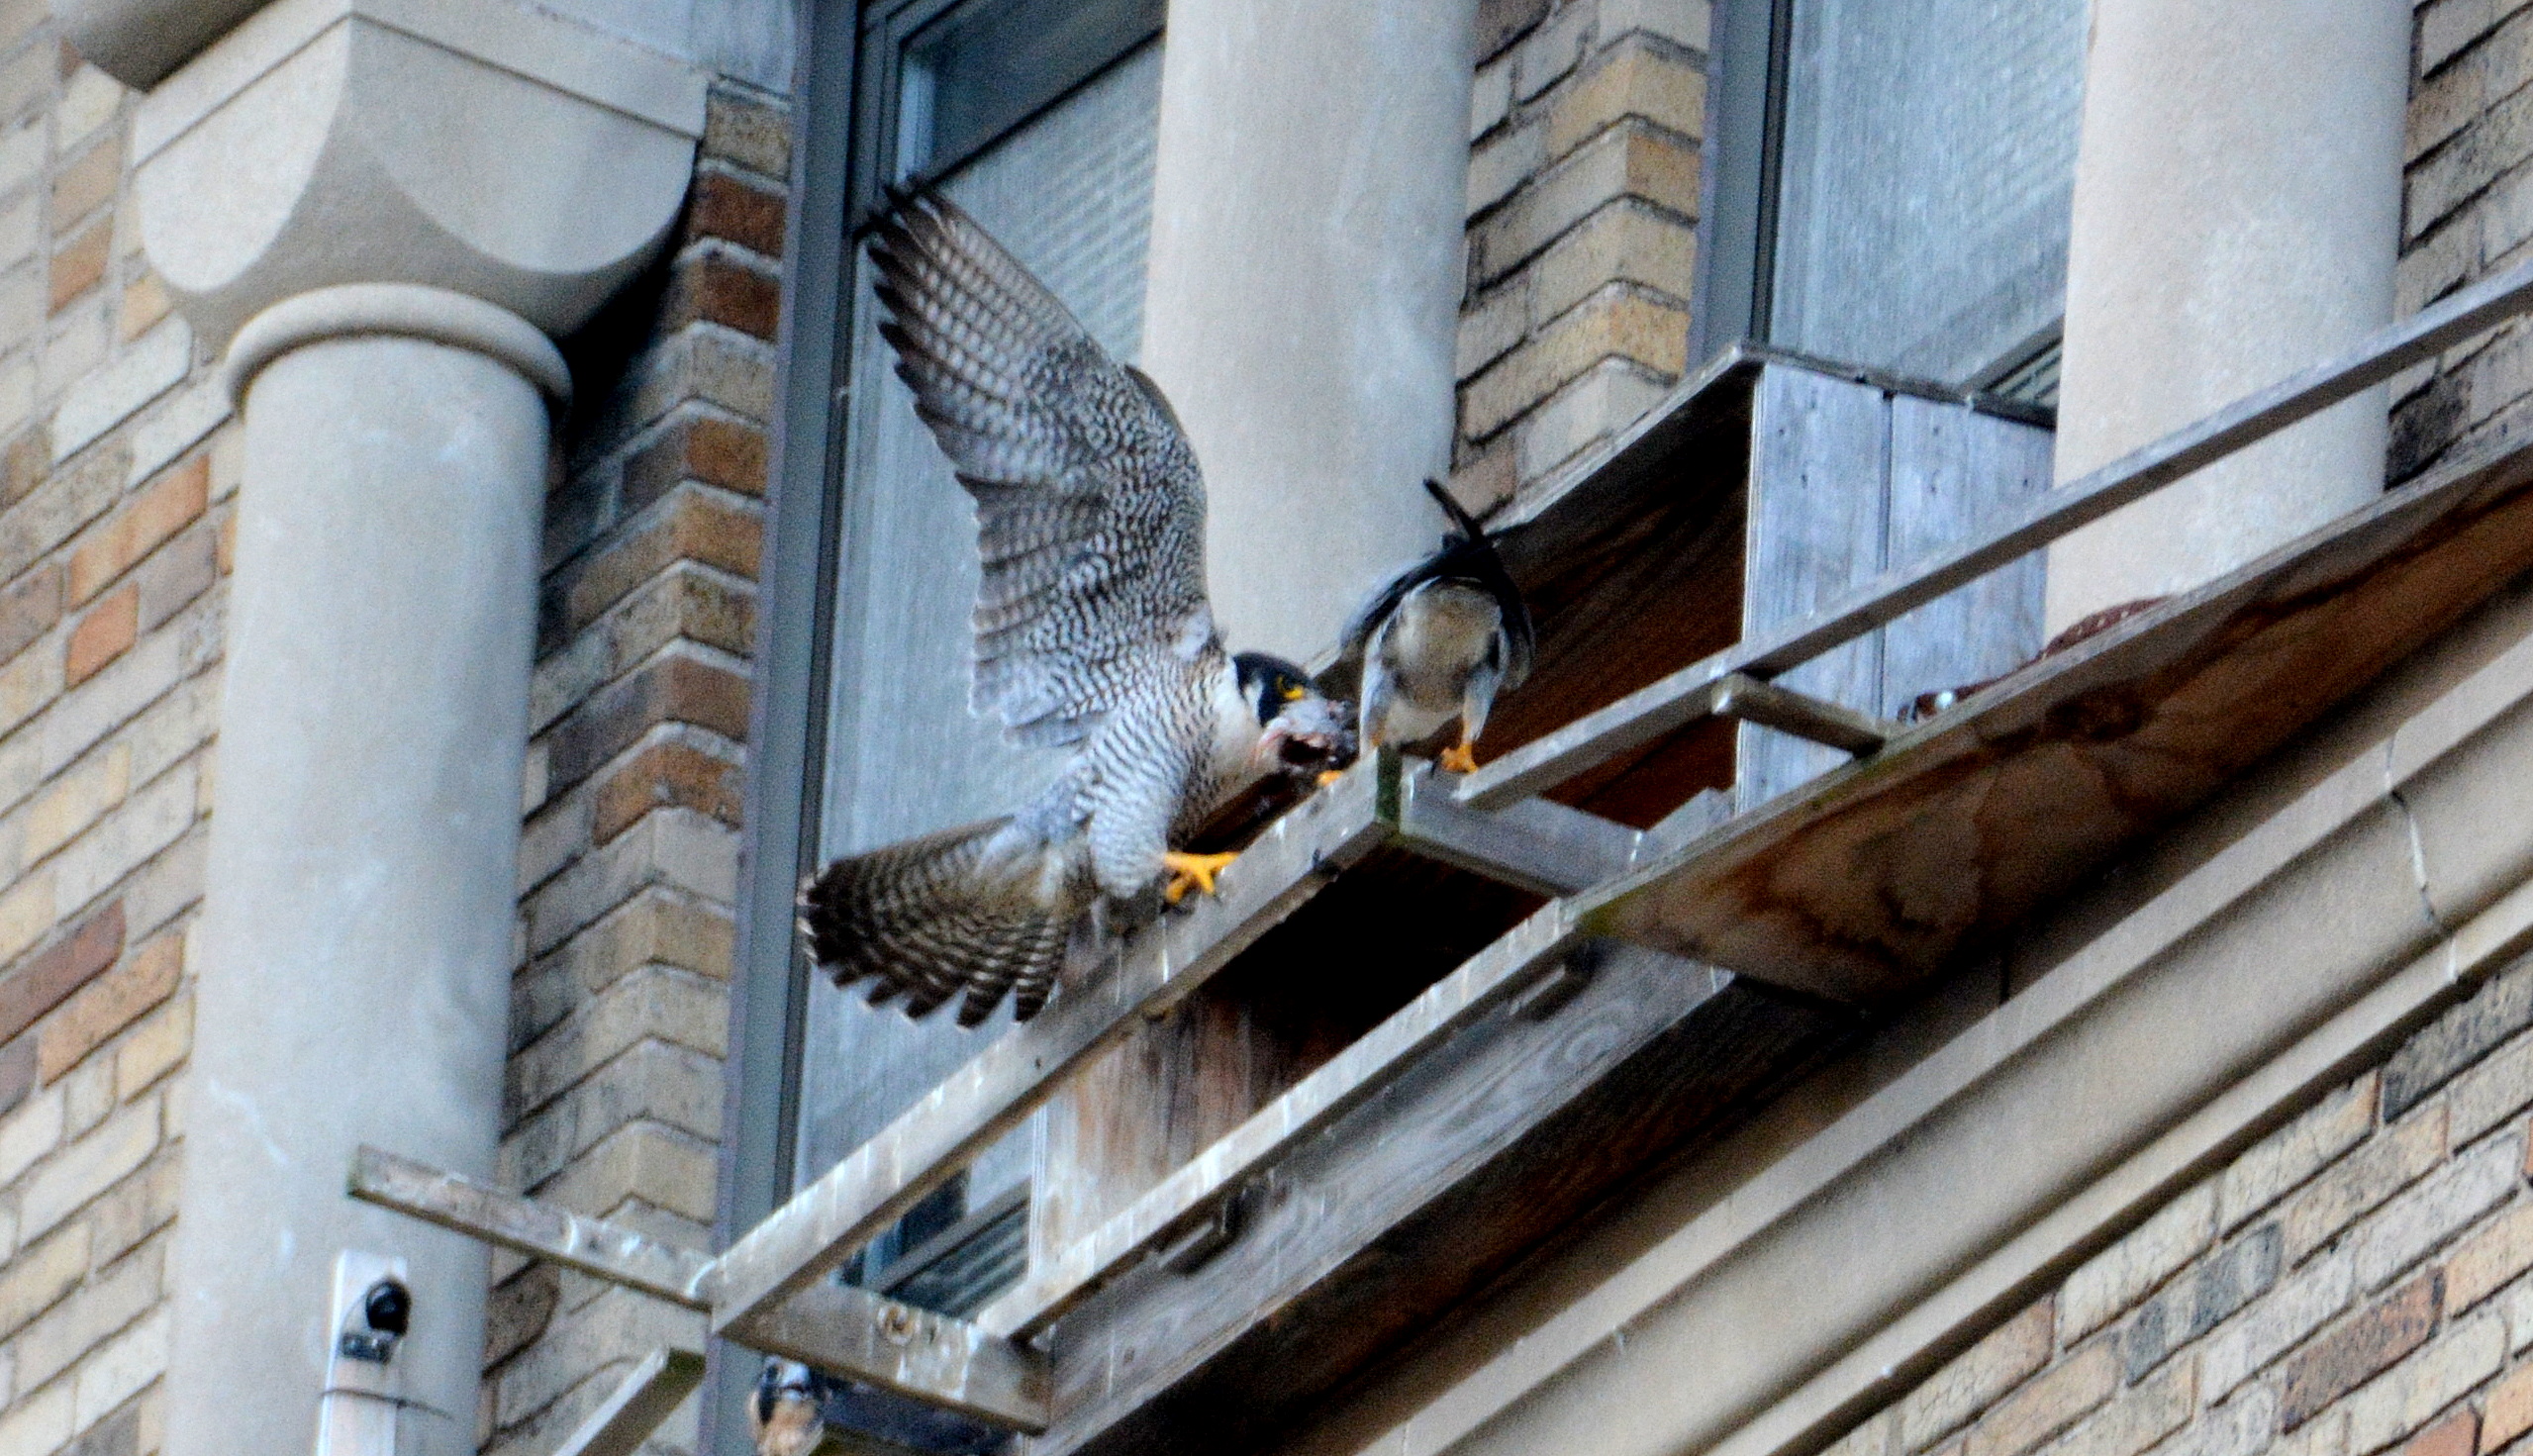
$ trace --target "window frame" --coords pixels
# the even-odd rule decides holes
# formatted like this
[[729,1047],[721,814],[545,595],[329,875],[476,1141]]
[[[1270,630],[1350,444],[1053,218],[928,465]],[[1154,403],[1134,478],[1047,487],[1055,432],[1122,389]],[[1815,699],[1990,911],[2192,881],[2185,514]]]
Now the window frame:
[[[1784,172],[1797,0],[1714,0],[1698,237],[1689,353],[1693,366],[1737,343],[1777,349],[1775,320],[1783,224]],[[2061,319],[2041,327],[1969,378],[1940,383],[1969,394],[1993,395],[2055,416],[2055,349],[2063,331]],[[2045,394],[2013,389],[2010,382],[2036,367],[2048,372]],[[1836,360],[1840,363],[1882,369],[1879,360]]]

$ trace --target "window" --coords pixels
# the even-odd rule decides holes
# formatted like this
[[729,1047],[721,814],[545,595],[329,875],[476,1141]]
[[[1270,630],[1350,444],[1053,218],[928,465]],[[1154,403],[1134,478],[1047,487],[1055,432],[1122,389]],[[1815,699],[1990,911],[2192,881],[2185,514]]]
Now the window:
[[[971,506],[893,370],[893,353],[877,333],[867,256],[857,251],[841,467],[841,520],[817,858],[824,860],[1008,811],[1053,779],[1069,751],[1012,747],[995,724],[969,713],[970,613],[978,583]],[[900,175],[936,173],[942,193],[972,213],[1061,297],[1112,352],[1132,359],[1138,341],[1159,79],[1158,43],[1142,42],[1027,121],[946,167],[931,166],[943,136],[975,134],[979,107],[962,88],[1001,80],[992,64],[967,64],[956,40],[914,54],[941,60],[937,71],[907,65],[896,137]],[[1008,1023],[1008,1016],[970,1031],[939,1016],[920,1023],[820,981],[810,987],[797,1172],[811,1178],[859,1145]],[[996,1202],[1026,1175],[1033,1156],[1025,1129],[972,1170],[960,1214]]]
[[[784,472],[764,608],[773,624],[759,682],[760,730],[749,812],[759,830],[748,888],[739,1036],[762,1041],[741,1053],[727,1222],[740,1228],[867,1138],[1004,1028],[1009,1018],[963,1032],[944,1014],[919,1025],[806,973],[792,953],[788,886],[825,859],[1004,811],[1048,779],[1061,754],[1016,749],[968,711],[969,619],[978,577],[971,508],[892,369],[862,244],[891,185],[932,185],[981,220],[1123,359],[1138,354],[1159,89],[1162,0],[828,0],[813,8],[794,299],[787,339]],[[1032,1122],[925,1204],[845,1270],[846,1278],[917,1305],[962,1313],[1019,1276],[1025,1255],[1026,1184],[1034,1157]],[[960,1449],[973,1434],[879,1401],[856,1423],[931,1449]]]
[[2063,301],[2087,12],[2084,0],[1745,0],[1723,7],[1715,194],[1708,211],[1713,264],[1705,338],[1710,349],[1737,335],[1805,353],[1962,388],[2004,388],[2040,404],[2054,398],[2054,346]]

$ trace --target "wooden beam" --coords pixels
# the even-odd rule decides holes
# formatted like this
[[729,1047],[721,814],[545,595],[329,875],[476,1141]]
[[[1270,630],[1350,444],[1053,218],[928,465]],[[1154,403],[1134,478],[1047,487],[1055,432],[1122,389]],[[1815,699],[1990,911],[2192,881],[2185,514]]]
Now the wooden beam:
[[[763,1312],[737,1342],[1013,1429],[1042,1429],[1045,1417],[1043,1359],[972,1324],[830,1282],[817,1282]],[[599,1220],[569,1213],[365,1145],[356,1152],[348,1187],[353,1197],[500,1246],[555,1262],[689,1308],[710,1308],[697,1291],[710,1282],[713,1260]],[[654,1377],[667,1380],[684,1367],[671,1360]],[[629,1403],[642,1393],[629,1383],[617,1396]]]
[[2159,603],[1976,694],[1967,705],[1911,729],[1871,761],[1840,768],[1571,902],[1589,931],[1696,957],[1809,996],[1868,1006],[1903,997],[2197,805],[2533,568],[2533,446],[2515,442],[2441,468],[2207,584]]
[[1730,673],[1717,680],[1711,702],[1712,714],[1768,728],[1856,755],[1877,752],[1901,730],[1901,727],[1823,699],[1766,683],[1742,673]]
[[1430,765],[1413,761],[1404,766],[1396,793],[1381,796],[1399,842],[1418,854],[1544,897],[1573,894],[1629,871],[1644,837],[1639,830],[1541,798],[1522,801],[1496,812],[1474,809],[1458,802],[1449,779],[1437,777]]
[[748,1322],[748,1346],[854,1379],[998,1426],[1033,1434],[1047,1427],[1050,1381],[1046,1361],[1038,1352],[966,1321],[922,1310],[831,1281],[817,1283]]
[[351,1197],[499,1246],[565,1266],[692,1309],[709,1308],[698,1290],[713,1262],[708,1256],[661,1242],[631,1229],[561,1210],[365,1144],[356,1150],[346,1186]]
[[714,1331],[754,1346],[772,1335],[759,1323],[784,1301],[811,1288],[1050,1097],[1070,1073],[1115,1044],[1132,1025],[1177,1004],[1312,896],[1339,870],[1384,841],[1388,831],[1373,814],[1375,766],[1367,761],[1276,822],[1221,877],[1219,897],[1203,899],[1134,934],[1081,991],[1060,996],[1044,1013],[988,1047],[859,1148],[737,1240],[718,1259],[712,1279]]
[[1460,783],[1459,798],[1478,808],[1501,808],[1711,714],[1719,680],[1732,672],[1768,679],[1844,644],[1984,575],[2533,308],[2533,261],[2454,295],[2376,334],[2350,353],[2282,380],[2040,498],[1998,527],[1946,550],[1887,573],[1835,604],[1693,664],[1486,766]]
[[663,1347],[644,1358],[613,1394],[564,1440],[554,1456],[633,1456],[679,1404],[701,1384],[707,1365],[701,1352]]
[[1611,946],[1568,1005],[1542,1019],[1500,1013],[1477,1018],[1273,1161],[1270,1196],[1246,1200],[1236,1236],[1189,1273],[1135,1267],[1066,1314],[1044,1334],[1056,1371],[1058,1420],[1031,1453],[1210,1450],[1288,1423],[1324,1404],[1381,1356],[1430,1329],[1455,1306],[1683,1138],[1710,1130],[1837,1022],[1818,1009],[1745,988],[1706,968]]
[[1027,1340],[1107,1283],[1195,1227],[1286,1150],[1352,1109],[1437,1043],[1583,953],[1560,906],[1552,903],[1435,985],[1083,1239],[1073,1242],[1053,1264],[1031,1269],[1024,1281],[978,1312],[975,1322],[990,1331]]
[[1679,670],[1480,767],[1456,786],[1457,798],[1475,809],[1498,810],[1554,787],[1572,777],[1712,715],[1713,698],[1731,655],[1729,649]]

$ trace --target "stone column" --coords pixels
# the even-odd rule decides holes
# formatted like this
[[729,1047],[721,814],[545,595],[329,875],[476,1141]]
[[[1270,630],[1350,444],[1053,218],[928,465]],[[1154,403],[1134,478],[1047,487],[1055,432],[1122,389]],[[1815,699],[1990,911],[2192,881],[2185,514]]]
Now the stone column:
[[537,536],[548,440],[545,400],[569,388],[560,354],[534,326],[486,303],[411,284],[329,288],[281,302],[246,325],[228,360],[244,411],[245,446],[204,914],[193,940],[202,968],[178,1251],[177,1341],[166,1419],[170,1453],[305,1450],[333,1331],[325,1327],[334,1254],[345,1248],[403,1255],[417,1293],[413,1331],[392,1364],[428,1452],[471,1450],[488,1266],[483,1245],[344,1199],[343,1172],[355,1147],[370,1142],[442,1166],[489,1174],[499,1133]]
[[[2390,319],[2411,17],[2407,6],[2373,0],[2095,0],[2073,216],[2056,477],[2069,481],[2282,376],[2327,359]],[[2124,600],[2191,589],[2380,494],[2387,435],[2384,394],[2377,390],[2056,544],[2048,556],[2049,630]]]
[[[415,1298],[412,1333],[394,1355],[392,1384],[412,1407],[398,1449],[449,1456],[473,1450],[488,1256],[482,1245],[347,1200],[343,1180],[355,1147],[368,1142],[479,1178],[493,1176],[501,1114],[539,516],[551,444],[548,407],[571,383],[554,344],[654,256],[683,197],[703,120],[704,79],[684,64],[508,0],[274,0],[169,73],[140,105],[133,127],[140,231],[153,267],[224,361],[245,433],[204,916],[192,941],[200,982],[175,1254],[166,1447],[171,1456],[310,1450],[329,1346],[333,1267],[345,1249],[406,1261]],[[188,0],[115,0],[98,15],[200,8]]]
[[1195,444],[1209,485],[1209,565],[1218,617],[1234,648],[1263,648],[1308,661],[1330,645],[1346,615],[1386,571],[1435,546],[1443,523],[1417,482],[1448,474],[1454,405],[1452,356],[1459,297],[1475,0],[1172,0],[1168,12],[1142,364],[1171,397]]

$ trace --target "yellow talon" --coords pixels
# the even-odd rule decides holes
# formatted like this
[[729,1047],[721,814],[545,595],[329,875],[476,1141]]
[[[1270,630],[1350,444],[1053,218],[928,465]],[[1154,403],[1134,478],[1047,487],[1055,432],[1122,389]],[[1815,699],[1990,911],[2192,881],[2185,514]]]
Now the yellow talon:
[[1466,741],[1442,752],[1437,759],[1437,766],[1447,772],[1463,775],[1472,774],[1478,769],[1473,746]]
[[1216,877],[1237,857],[1236,853],[1201,854],[1166,850],[1162,859],[1174,876],[1164,890],[1165,903],[1178,905],[1192,886],[1208,896],[1216,894]]
[[1344,775],[1342,771],[1334,769],[1328,769],[1320,772],[1316,777],[1316,786],[1323,788],[1337,783],[1343,779]]

